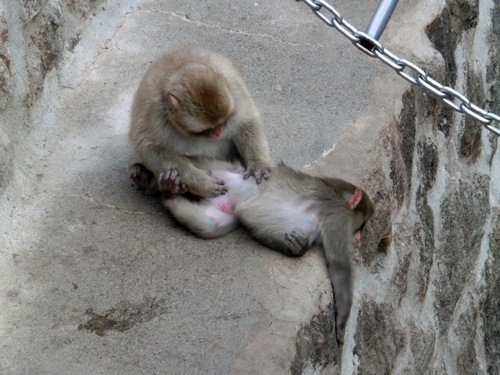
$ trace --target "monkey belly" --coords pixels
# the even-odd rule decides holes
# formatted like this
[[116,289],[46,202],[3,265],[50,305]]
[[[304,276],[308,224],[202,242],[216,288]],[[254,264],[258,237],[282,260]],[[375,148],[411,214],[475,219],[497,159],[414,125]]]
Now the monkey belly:
[[318,223],[317,213],[312,207],[312,202],[291,200],[289,196],[281,197],[263,193],[236,206],[236,215],[244,225],[251,230],[252,234],[258,238],[281,237],[286,233],[295,232],[308,239],[309,246],[313,244],[319,236],[320,229]]
[[276,204],[274,214],[269,212],[270,219],[273,219],[280,222],[283,227],[290,228],[294,231],[300,233],[305,237],[309,238],[309,243],[312,244],[319,234],[319,228],[317,215],[316,211],[312,208],[312,202],[302,201],[304,202],[297,201],[295,202],[280,202],[280,204]]

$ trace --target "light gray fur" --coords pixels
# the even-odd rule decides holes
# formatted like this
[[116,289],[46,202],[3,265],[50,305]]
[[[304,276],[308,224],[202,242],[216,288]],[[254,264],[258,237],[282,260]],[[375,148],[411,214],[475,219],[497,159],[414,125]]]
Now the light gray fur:
[[[362,191],[362,199],[352,210],[346,201],[354,194],[355,186],[342,180],[310,176],[292,169],[281,163],[274,169],[270,179],[257,186],[253,179],[243,180],[243,169],[232,164],[203,160],[198,163],[199,168],[210,170],[215,177],[225,180],[229,189],[226,195],[194,202],[181,196],[163,201],[165,206],[177,220],[202,238],[213,238],[226,234],[237,226],[238,221],[249,230],[254,238],[273,249],[291,256],[302,256],[312,245],[318,245],[323,249],[335,298],[337,340],[342,343],[346,323],[349,315],[352,299],[351,253],[354,233],[360,230],[373,211],[373,206],[368,196]],[[216,207],[226,206],[231,205],[231,213],[219,212]]]

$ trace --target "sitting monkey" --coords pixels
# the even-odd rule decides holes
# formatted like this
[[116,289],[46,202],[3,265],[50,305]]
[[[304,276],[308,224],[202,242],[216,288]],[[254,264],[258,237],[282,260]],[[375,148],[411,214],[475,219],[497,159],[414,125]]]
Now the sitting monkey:
[[[145,74],[134,96],[129,133],[129,141],[141,163],[157,177],[163,172],[175,167],[191,194],[201,197],[212,197],[225,194],[227,190],[223,180],[210,177],[191,162],[191,158],[217,159],[227,161],[239,160],[246,168],[245,179],[254,176],[257,183],[267,179],[273,166],[265,133],[265,128],[258,110],[243,80],[229,59],[212,51],[200,48],[185,48],[172,51],[154,62]],[[157,187],[156,179],[152,179],[152,185],[145,189],[150,192],[156,191]]]

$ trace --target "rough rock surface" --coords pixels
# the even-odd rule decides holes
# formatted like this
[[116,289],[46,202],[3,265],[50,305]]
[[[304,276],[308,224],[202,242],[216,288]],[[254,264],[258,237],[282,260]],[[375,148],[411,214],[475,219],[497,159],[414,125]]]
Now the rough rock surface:
[[[218,2],[135,0],[126,2],[99,0],[8,0],[0,4],[0,307],[0,373],[11,374],[301,373],[348,374],[496,374],[500,372],[500,168],[498,139],[470,118],[463,117],[420,88],[412,87],[386,66],[363,55],[315,17],[304,3],[286,1]],[[228,54],[243,73],[269,127],[268,133],[274,158],[315,174],[336,175],[362,185],[371,195],[378,211],[367,226],[361,247],[353,255],[355,267],[354,301],[343,348],[337,346],[333,327],[331,290],[320,252],[312,251],[301,259],[289,259],[257,245],[241,229],[217,241],[200,241],[177,226],[163,211],[156,198],[139,195],[127,180],[127,166],[134,161],[126,140],[131,97],[140,78],[153,59],[172,46],[200,43]],[[463,93],[475,103],[500,114],[500,24],[500,4],[494,0],[427,1],[400,1],[381,42],[391,51],[420,65],[435,79]],[[350,22],[362,29],[366,25],[377,1],[331,1]]]
[[[499,307],[498,295],[500,286],[497,278],[492,278],[498,268],[500,249],[498,242],[500,199],[498,139],[472,120],[457,114],[420,88],[414,87],[404,93],[401,112],[381,133],[378,161],[364,184],[374,188],[379,212],[370,228],[370,233],[359,253],[360,260],[358,272],[363,275],[356,288],[359,295],[357,325],[353,326],[354,350],[343,353],[343,369],[349,368],[351,361],[354,372],[370,374],[391,373],[432,374],[493,374],[499,372],[498,312],[494,312],[493,304]],[[423,59],[427,71],[437,80],[462,92],[474,103],[483,103],[490,112],[499,113],[500,55],[497,41],[498,31],[491,21],[499,11],[499,4],[486,1],[449,1],[425,30],[433,46],[441,55],[443,63],[432,66]],[[373,254],[378,240],[380,252]]]

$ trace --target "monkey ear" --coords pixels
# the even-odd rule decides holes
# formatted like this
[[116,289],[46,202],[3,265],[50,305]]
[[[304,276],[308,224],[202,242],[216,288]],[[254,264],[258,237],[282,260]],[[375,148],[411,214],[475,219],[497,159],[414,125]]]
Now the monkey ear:
[[362,198],[363,195],[361,189],[357,188],[356,188],[352,196],[348,198],[347,202],[350,209],[353,210],[355,209],[360,202]]
[[176,112],[179,110],[180,106],[180,102],[178,98],[171,94],[169,94],[168,97],[169,103],[175,113]]

